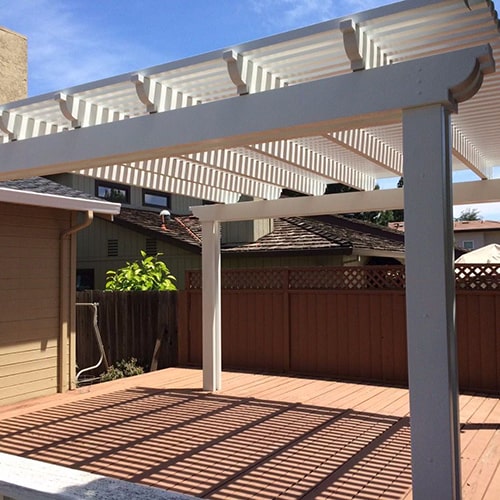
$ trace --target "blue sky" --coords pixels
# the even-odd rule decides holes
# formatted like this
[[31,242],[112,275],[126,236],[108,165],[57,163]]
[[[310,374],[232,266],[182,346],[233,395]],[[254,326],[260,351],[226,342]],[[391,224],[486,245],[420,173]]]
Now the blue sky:
[[[28,37],[29,91],[30,96],[63,89],[75,85],[226,47],[370,8],[392,3],[392,0],[0,0],[0,24]],[[484,204],[478,207],[483,218],[500,220],[500,204]],[[456,208],[457,215],[463,207]]]

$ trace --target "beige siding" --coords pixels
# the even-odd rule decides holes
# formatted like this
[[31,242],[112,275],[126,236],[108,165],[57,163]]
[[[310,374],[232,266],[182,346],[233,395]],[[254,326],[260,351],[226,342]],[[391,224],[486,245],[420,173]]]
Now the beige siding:
[[[91,226],[78,234],[78,245],[77,268],[82,269],[94,269],[95,289],[104,289],[107,270],[115,270],[125,265],[127,261],[134,261],[140,258],[140,251],[146,249],[146,242],[147,238],[144,234],[126,229],[110,222],[97,218]],[[193,253],[173,245],[158,241],[157,246],[158,252],[163,254],[163,259],[172,273],[177,279],[178,288],[184,288],[184,273],[186,269],[199,269],[201,264],[199,255]],[[118,240],[118,257],[108,257],[108,239]]]
[[500,244],[500,231],[494,230],[492,231],[488,231],[484,233],[484,241],[485,245],[496,243],[496,244]]
[[248,221],[242,221],[222,223],[221,225],[222,243],[240,243],[253,242],[273,231],[273,219],[258,219],[260,220]]
[[222,267],[227,269],[246,268],[279,267],[299,267],[322,266],[334,266],[343,265],[343,260],[342,256],[332,255],[289,256],[276,257],[266,256],[232,256],[224,255],[222,258]]
[[[133,261],[139,259],[140,251],[146,248],[146,236],[138,232],[132,231],[107,221],[97,218],[91,226],[78,234],[78,247],[77,268],[82,269],[94,269],[95,289],[105,289],[106,271],[115,270],[125,265],[127,261]],[[248,268],[271,267],[327,266],[346,265],[351,258],[358,265],[358,257],[331,255],[311,255],[307,256],[252,256],[222,255],[222,264],[223,268]],[[201,269],[201,257],[199,253],[195,253],[161,241],[157,241],[157,251],[163,254],[163,259],[177,280],[178,289],[184,289],[185,279],[185,271]],[[108,239],[118,239],[118,257],[107,257],[107,243]]]
[[[59,292],[60,281],[59,256],[59,234],[70,225],[70,213],[65,211],[0,203],[0,339],[0,405],[57,392],[58,340],[60,329]],[[69,370],[67,358],[64,365]]]
[[500,245],[500,231],[496,230],[488,230],[486,231],[455,231],[455,239],[456,243],[460,246],[464,246],[464,241],[470,241],[474,242],[474,250],[484,246],[495,243]]

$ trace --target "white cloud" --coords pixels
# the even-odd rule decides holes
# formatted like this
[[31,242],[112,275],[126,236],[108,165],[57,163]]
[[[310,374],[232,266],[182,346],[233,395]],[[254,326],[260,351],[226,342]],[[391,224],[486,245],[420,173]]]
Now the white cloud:
[[116,36],[111,29],[111,22],[107,27],[103,20],[75,7],[75,3],[59,0],[16,0],[16,5],[2,13],[2,23],[7,27],[23,34],[28,34],[29,80],[29,91],[31,95],[57,90],[139,68],[128,66],[127,61],[140,59],[147,60],[145,56],[151,57],[151,50],[148,55],[146,49]]
[[282,29],[288,29],[307,25],[323,21],[347,14],[361,11],[392,2],[389,0],[345,0],[341,2],[337,0],[250,0],[250,6],[257,14],[262,15],[265,23],[270,27]]

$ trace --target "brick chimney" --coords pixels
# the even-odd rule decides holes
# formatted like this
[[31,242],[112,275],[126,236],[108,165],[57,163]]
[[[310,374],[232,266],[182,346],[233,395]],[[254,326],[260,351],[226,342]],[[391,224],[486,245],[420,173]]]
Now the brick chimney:
[[17,100],[22,99],[27,97],[27,38],[24,36],[0,26],[0,103],[4,103]]

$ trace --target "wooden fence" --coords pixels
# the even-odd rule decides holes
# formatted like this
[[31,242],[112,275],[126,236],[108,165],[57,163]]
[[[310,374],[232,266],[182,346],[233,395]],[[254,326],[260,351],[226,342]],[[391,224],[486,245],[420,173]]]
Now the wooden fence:
[[[407,377],[405,282],[404,266],[377,266],[296,269],[224,270],[222,274],[222,339],[224,368],[301,374],[406,385]],[[500,394],[500,266],[465,265],[456,267],[457,301],[456,319],[458,340],[460,384],[462,390]],[[181,293],[179,308],[179,360],[181,364],[201,365],[201,273],[188,271],[186,278],[187,290]]]
[[[149,369],[157,342],[160,342],[158,369],[177,365],[178,346],[177,341],[177,292],[118,292],[84,291],[77,293],[77,303],[98,303],[98,323],[108,361],[112,364],[123,359],[137,358],[139,365]],[[99,359],[100,355],[94,335],[92,323],[93,315],[91,307],[77,306],[77,322],[76,326],[77,338],[77,364],[79,369],[94,365]],[[100,368],[88,373],[92,375],[97,375],[105,370]]]

